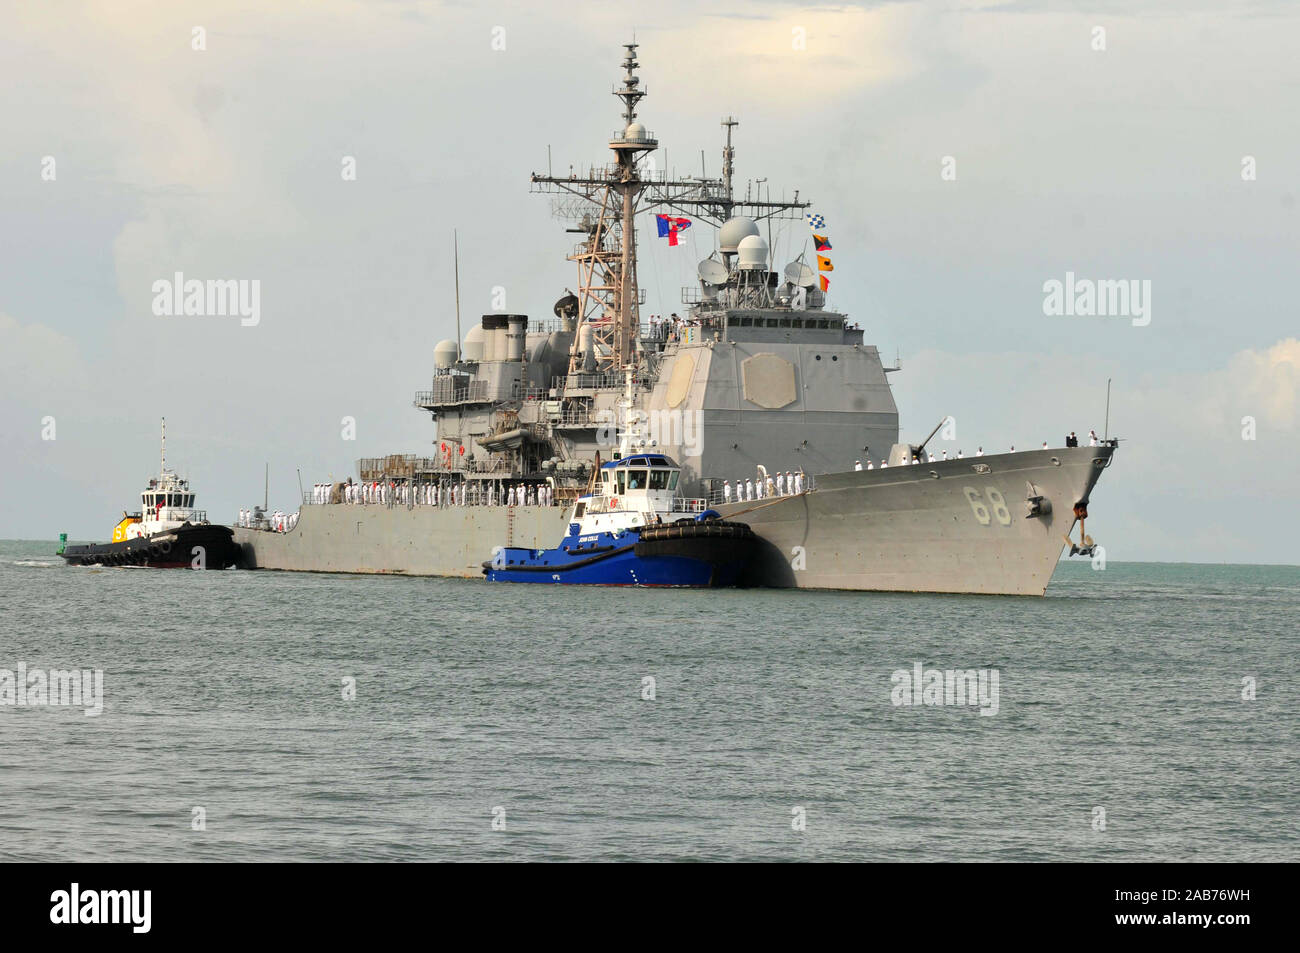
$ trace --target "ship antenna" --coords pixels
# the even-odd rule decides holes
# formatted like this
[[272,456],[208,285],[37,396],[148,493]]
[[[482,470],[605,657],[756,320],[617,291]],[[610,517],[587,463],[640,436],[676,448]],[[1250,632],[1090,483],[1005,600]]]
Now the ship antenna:
[[457,231],[453,229],[454,247],[455,292],[457,339],[457,362],[461,361],[461,325],[459,291],[458,239]]
[[732,180],[734,169],[734,149],[732,145],[732,130],[739,122],[729,115],[721,123],[726,130],[726,144],[723,150],[723,181],[727,207],[727,215],[730,216],[733,194]]
[[1110,400],[1111,380],[1113,379],[1108,378],[1107,387],[1106,409],[1103,440],[1108,439],[1108,428],[1109,416]]
[[161,444],[160,461],[161,465],[160,472],[160,480],[166,471],[165,460],[165,416],[161,420]]

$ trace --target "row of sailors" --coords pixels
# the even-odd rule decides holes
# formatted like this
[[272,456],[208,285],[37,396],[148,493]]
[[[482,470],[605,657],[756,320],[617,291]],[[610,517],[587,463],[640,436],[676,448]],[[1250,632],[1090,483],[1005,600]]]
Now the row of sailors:
[[805,476],[802,471],[795,473],[788,471],[782,473],[778,471],[775,476],[769,475],[765,478],[737,480],[734,489],[730,480],[724,480],[722,492],[724,502],[732,502],[734,493],[736,501],[743,502],[772,497],[798,494],[803,492]]
[[[425,483],[419,484],[370,482],[364,483],[349,482],[338,487],[338,502],[350,504],[457,506],[475,505],[498,506],[554,506],[554,488],[548,484],[526,484],[503,486],[491,482],[486,485],[463,483]],[[313,493],[313,502],[329,503],[336,499],[333,484],[320,484],[320,495]]]
[[257,519],[253,510],[247,509],[240,509],[237,525],[244,528],[268,528],[272,531],[283,533],[293,529],[297,522],[300,515],[296,512],[291,514],[276,510],[271,514],[262,518],[268,526],[263,526]]

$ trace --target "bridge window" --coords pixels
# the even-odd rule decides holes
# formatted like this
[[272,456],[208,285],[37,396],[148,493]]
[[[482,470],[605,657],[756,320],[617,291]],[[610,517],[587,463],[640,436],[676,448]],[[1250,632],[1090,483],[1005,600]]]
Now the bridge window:
[[654,490],[664,490],[668,489],[668,482],[671,471],[663,469],[655,469],[650,471],[649,484],[649,489]]
[[642,490],[646,489],[647,479],[647,471],[643,469],[628,470],[627,490]]
[[618,470],[616,476],[616,482],[617,492],[620,496],[626,491],[626,475],[627,471],[623,470]]
[[583,516],[585,512],[586,502],[578,502],[575,508],[574,517],[579,518]]
[[675,490],[678,484],[679,472],[674,470],[675,471],[670,471],[670,475],[668,487],[669,490]]

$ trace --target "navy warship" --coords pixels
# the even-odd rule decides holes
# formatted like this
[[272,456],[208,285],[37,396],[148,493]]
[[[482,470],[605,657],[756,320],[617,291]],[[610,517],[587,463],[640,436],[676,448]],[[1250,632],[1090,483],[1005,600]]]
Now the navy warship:
[[[939,427],[918,443],[901,442],[888,368],[861,329],[828,305],[828,256],[803,254],[778,269],[770,242],[772,222],[809,223],[816,251],[830,247],[807,200],[734,187],[733,119],[727,117],[720,177],[674,177],[650,160],[659,142],[637,115],[643,97],[636,44],[626,44],[621,83],[612,90],[622,106],[619,126],[607,142],[613,161],[561,175],[533,173],[531,191],[552,195],[552,212],[567,223],[577,277],[543,321],[522,314],[488,313],[462,337],[435,345],[433,384],[413,401],[437,426],[431,452],[359,460],[357,478],[317,486],[288,533],[236,527],[245,567],[309,571],[478,577],[499,546],[543,550],[565,535],[569,515],[607,461],[630,452],[666,454],[681,466],[681,492],[706,501],[724,520],[747,523],[757,540],[742,583],[754,586],[1043,595],[1064,549],[1088,556],[1095,550],[1083,527],[1092,490],[1119,441],[949,459],[927,448]],[[716,228],[716,249],[698,265],[698,284],[682,290],[683,316],[643,322],[644,293],[638,281],[638,218],[675,244],[679,231],[701,225]]]

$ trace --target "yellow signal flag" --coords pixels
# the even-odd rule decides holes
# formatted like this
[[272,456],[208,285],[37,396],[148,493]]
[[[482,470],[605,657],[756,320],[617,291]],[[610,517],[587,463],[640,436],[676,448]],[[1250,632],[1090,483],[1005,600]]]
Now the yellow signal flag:
[[822,255],[817,255],[818,269],[819,271],[830,272],[834,270],[834,268],[830,258]]

